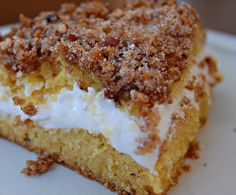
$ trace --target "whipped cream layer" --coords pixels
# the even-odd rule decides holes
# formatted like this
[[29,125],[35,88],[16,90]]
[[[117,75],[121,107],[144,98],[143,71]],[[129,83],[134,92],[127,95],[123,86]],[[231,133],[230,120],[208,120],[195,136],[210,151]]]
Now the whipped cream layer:
[[[138,155],[136,152],[138,145],[136,141],[137,138],[144,138],[148,135],[142,133],[135,121],[134,117],[130,116],[129,113],[121,111],[115,104],[114,101],[105,98],[103,92],[97,92],[92,88],[88,88],[87,92],[81,89],[75,84],[72,90],[64,88],[57,94],[57,99],[55,100],[49,97],[44,105],[36,106],[38,113],[31,117],[24,113],[19,106],[14,105],[12,98],[0,98],[0,116],[8,116],[12,117],[21,116],[21,120],[29,119],[33,120],[38,125],[48,130],[55,128],[63,129],[67,131],[78,128],[87,130],[91,133],[102,134],[117,151],[127,154],[133,158],[139,164],[149,169],[153,172],[156,160],[159,153],[158,149],[153,153],[146,155]],[[0,86],[0,97],[11,97],[10,89],[7,87]]]
[[[113,148],[120,152],[131,156],[137,163],[155,173],[155,165],[158,159],[160,146],[163,141],[167,139],[169,133],[169,129],[173,128],[172,119],[172,115],[177,112],[183,119],[185,115],[181,108],[180,102],[184,96],[188,97],[196,108],[199,109],[194,92],[183,88],[180,94],[171,104],[154,105],[158,110],[161,118],[157,128],[161,141],[160,143],[153,152],[145,155],[141,155],[136,152],[138,146],[137,139],[147,137],[147,134],[143,133],[136,122],[137,118],[133,117],[127,112],[121,110],[116,106],[114,101],[105,98],[103,92],[97,92],[92,88],[88,88],[88,91],[81,90],[75,83],[72,91],[64,87],[57,95],[56,100],[48,96],[45,104],[43,105],[36,106],[38,111],[37,114],[31,117],[24,113],[19,106],[14,105],[12,98],[4,98],[7,97],[12,97],[10,89],[7,87],[0,86],[0,116],[7,116],[14,117],[20,115],[22,120],[29,118],[35,122],[38,125],[48,130],[55,128],[59,128],[68,131],[78,128],[84,129],[92,133],[98,134],[100,133],[106,138]],[[202,74],[202,70],[195,65],[188,78],[191,79],[193,75],[200,77],[199,73]]]

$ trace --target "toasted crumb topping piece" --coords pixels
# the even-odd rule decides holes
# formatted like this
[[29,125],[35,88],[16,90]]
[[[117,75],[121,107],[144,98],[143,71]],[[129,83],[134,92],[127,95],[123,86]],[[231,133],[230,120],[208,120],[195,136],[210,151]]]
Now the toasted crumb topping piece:
[[147,96],[150,101],[156,101],[160,103],[168,102],[169,100],[171,85],[175,82],[180,80],[183,72],[188,66],[189,62],[188,58],[193,48],[192,40],[193,32],[199,20],[198,16],[195,12],[189,5],[185,4],[178,5],[175,1],[170,1],[158,4],[152,1],[135,0],[137,1],[127,1],[120,8],[112,9],[111,6],[96,1],[92,2],[83,3],[78,7],[72,4],[66,4],[57,12],[47,12],[41,13],[38,17],[31,19],[22,15],[20,17],[20,25],[12,30],[0,43],[0,59],[7,69],[16,73],[20,71],[26,74],[37,70],[44,62],[53,64],[58,58],[62,58],[71,64],[71,66],[79,66],[80,68],[94,75],[101,82],[107,97],[116,100],[129,96],[131,91],[134,90]]
[[192,171],[192,169],[191,165],[186,164],[186,165],[183,166],[183,170],[184,172],[188,172],[188,173]]
[[27,176],[38,176],[48,172],[48,171],[53,164],[54,164],[54,160],[52,158],[48,157],[38,157],[36,161],[28,160],[26,163],[26,168],[25,168],[20,172],[23,174]]
[[28,104],[22,108],[23,112],[28,115],[31,116],[35,115],[36,113],[37,115],[37,110],[32,103],[30,103]]
[[188,151],[186,155],[186,158],[189,158],[193,160],[199,159],[200,155],[199,153],[200,149],[200,145],[198,140],[194,140],[190,145]]
[[20,106],[22,111],[26,114],[30,116],[33,116],[37,114],[37,110],[33,104],[31,103],[25,103],[27,102],[23,99],[18,97],[13,97],[13,101],[15,105],[19,105]]
[[30,119],[27,119],[23,120],[22,121],[21,116],[17,115],[15,118],[15,124],[18,126],[25,126],[29,128],[31,128],[35,127],[35,126],[34,122]]
[[218,71],[216,60],[211,57],[212,56],[207,56],[199,65],[200,68],[206,68],[206,66],[208,70],[210,75],[212,76],[214,80],[209,84],[213,87],[223,80],[224,78],[222,74]]
[[25,100],[22,98],[20,98],[16,96],[17,97],[14,97],[12,98],[15,105],[23,106],[25,104]]

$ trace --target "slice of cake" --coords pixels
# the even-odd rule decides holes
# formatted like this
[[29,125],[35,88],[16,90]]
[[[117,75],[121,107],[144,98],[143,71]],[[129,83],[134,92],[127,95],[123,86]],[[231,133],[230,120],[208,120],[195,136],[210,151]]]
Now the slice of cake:
[[8,34],[2,37],[0,45],[0,135],[44,156],[49,156],[57,162],[65,165],[77,171],[85,176],[98,181],[107,187],[120,193],[135,194],[161,194],[167,192],[170,186],[176,183],[176,177],[181,173],[185,156],[190,144],[195,138],[200,128],[207,119],[208,106],[211,100],[211,88],[221,80],[214,59],[202,51],[205,38],[205,32],[195,11],[187,4],[178,5],[175,1],[158,3],[139,0],[141,1],[128,1],[119,8],[112,8],[99,2],[82,3],[79,7],[69,4],[63,5],[59,12],[45,12],[33,19],[20,15],[20,24]]

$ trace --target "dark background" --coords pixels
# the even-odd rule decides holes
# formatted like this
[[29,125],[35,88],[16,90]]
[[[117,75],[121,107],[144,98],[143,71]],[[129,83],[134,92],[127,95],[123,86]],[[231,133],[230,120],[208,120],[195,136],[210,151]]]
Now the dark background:
[[[234,34],[236,34],[236,0],[185,0],[193,5],[197,9],[200,14],[203,21],[206,27],[213,29],[222,31]],[[57,10],[63,2],[74,2],[78,3],[82,1],[78,0],[42,0],[38,1],[26,0],[0,0],[0,25],[8,24],[17,22],[19,14],[23,13],[28,16],[32,17],[36,15],[41,11],[50,10]],[[184,0],[179,0],[182,1]]]

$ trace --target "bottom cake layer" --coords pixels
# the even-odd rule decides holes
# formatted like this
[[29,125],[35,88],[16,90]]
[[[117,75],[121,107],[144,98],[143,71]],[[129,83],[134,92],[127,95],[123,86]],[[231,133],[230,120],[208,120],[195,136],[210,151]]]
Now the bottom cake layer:
[[208,108],[208,97],[203,97],[199,104],[200,109],[190,108],[185,109],[185,119],[180,119],[176,125],[176,131],[171,139],[164,142],[161,147],[161,152],[155,167],[158,174],[151,173],[149,170],[136,163],[132,158],[127,155],[119,153],[108,144],[102,135],[97,135],[89,134],[86,130],[78,129],[74,129],[69,132],[59,129],[46,130],[30,123],[20,123],[8,117],[0,117],[0,134],[1,136],[21,145],[26,148],[46,156],[50,155],[56,157],[54,160],[75,170],[87,177],[98,181],[107,187],[122,194],[138,194],[142,195],[149,194],[161,194],[166,192],[170,187],[176,183],[177,176],[181,173],[186,153],[190,144],[195,138],[201,126],[201,121],[206,121]]

